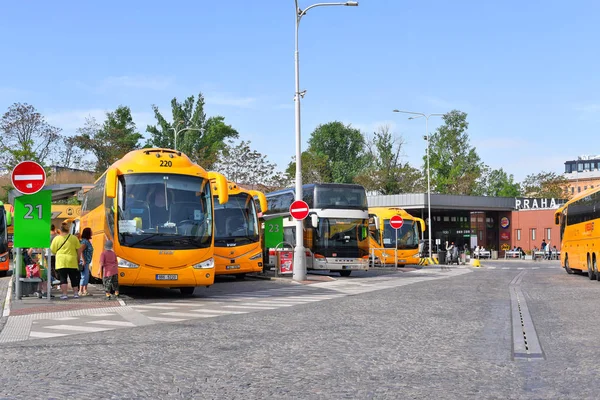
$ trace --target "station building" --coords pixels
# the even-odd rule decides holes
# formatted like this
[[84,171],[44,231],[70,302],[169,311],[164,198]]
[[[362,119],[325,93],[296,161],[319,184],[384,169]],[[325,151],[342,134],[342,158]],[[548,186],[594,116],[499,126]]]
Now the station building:
[[[505,250],[520,246],[525,252],[540,247],[543,240],[560,250],[560,236],[559,229],[554,220],[554,212],[567,201],[563,199],[513,198],[478,196],[466,196],[431,194],[432,241],[434,252],[439,248],[444,249],[446,241],[462,247],[467,246],[472,250],[477,246],[482,246],[489,250],[497,250],[499,257],[503,257]],[[368,196],[369,207],[401,207],[413,216],[421,218],[429,225],[428,214],[427,193],[413,194],[385,195]],[[428,233],[424,232],[424,239],[428,239]]]

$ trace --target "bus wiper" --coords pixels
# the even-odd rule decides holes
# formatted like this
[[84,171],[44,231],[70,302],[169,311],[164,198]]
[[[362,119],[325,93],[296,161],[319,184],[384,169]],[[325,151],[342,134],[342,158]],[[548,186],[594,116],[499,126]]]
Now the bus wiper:
[[135,247],[142,243],[147,241],[158,236],[163,237],[165,236],[170,237],[177,236],[177,235],[166,233],[154,233],[147,236],[146,236],[142,238],[129,246],[134,247]]
[[254,242],[259,240],[258,236],[254,236],[247,235],[243,236],[236,236],[235,239],[242,239],[247,240],[251,242]]

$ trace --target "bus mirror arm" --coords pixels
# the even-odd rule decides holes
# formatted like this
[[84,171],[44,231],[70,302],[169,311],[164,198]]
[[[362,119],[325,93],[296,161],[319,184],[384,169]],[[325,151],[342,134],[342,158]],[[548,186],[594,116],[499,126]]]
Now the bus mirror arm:
[[318,216],[315,212],[309,214],[309,215],[311,219],[311,224],[314,229],[318,228]]

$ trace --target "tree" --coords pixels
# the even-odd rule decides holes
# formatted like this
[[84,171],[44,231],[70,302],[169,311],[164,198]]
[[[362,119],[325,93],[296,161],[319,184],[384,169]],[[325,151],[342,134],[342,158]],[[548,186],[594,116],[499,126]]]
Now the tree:
[[177,148],[205,169],[212,169],[220,152],[225,150],[228,139],[238,138],[239,134],[235,129],[225,123],[223,116],[215,116],[207,119],[204,109],[205,100],[200,92],[196,101],[193,96],[187,97],[183,103],[179,103],[175,97],[171,102],[172,122],[168,122],[163,116],[156,105],[152,106],[157,122],[154,126],[148,125],[146,131],[151,135],[145,147],[175,148],[174,130],[178,130]]
[[[332,182],[333,180],[328,164],[328,157],[309,150],[301,153],[301,159],[302,163],[301,167],[302,183],[325,183]],[[289,164],[286,173],[289,181],[294,182],[296,174],[296,167],[295,156]]]
[[43,165],[45,165],[54,148],[54,144],[59,137],[61,129],[50,125],[46,122],[43,116],[31,105],[24,103],[14,103],[2,117],[0,121],[0,130],[2,139],[0,143],[0,166],[7,170],[10,170],[21,161],[28,160],[36,161]]
[[367,153],[369,161],[369,166],[355,178],[355,181],[365,187],[369,191],[375,191],[385,195],[403,193],[417,192],[423,190],[423,176],[420,170],[414,168],[407,162],[402,162],[402,148],[404,141],[402,137],[396,138],[392,136],[389,126],[385,125],[378,128],[378,130],[371,139],[366,139]]
[[103,172],[115,162],[131,151],[139,148],[139,140],[143,137],[137,130],[132,118],[130,107],[120,106],[113,112],[108,112],[106,121],[101,125],[93,118],[87,118],[84,127],[77,130],[79,134],[74,138],[75,142],[84,150],[92,152],[96,158],[95,171],[99,173]]
[[[439,127],[435,133],[430,136],[430,169],[432,192],[443,194],[468,195],[480,194],[481,180],[484,166],[474,147],[470,147],[470,140],[467,131],[468,127],[467,114],[457,110],[453,110],[443,116],[445,124]],[[424,163],[426,163],[426,156],[423,157]]]
[[324,156],[327,157],[326,164],[331,176],[331,181],[335,183],[354,183],[354,179],[368,164],[368,158],[364,150],[365,144],[364,138],[360,130],[356,129],[337,121],[333,121],[326,124],[320,125],[313,131],[308,142],[309,146],[307,152],[316,154],[319,158],[319,161],[324,161]]
[[542,198],[564,198],[568,197],[565,189],[568,185],[568,181],[564,176],[551,172],[541,171],[539,174],[528,174],[522,183],[523,193],[525,196]]
[[95,167],[89,162],[84,160],[85,151],[78,146],[78,138],[74,136],[68,136],[66,137],[61,137],[58,142],[59,144],[56,154],[52,159],[52,164],[60,167],[82,169],[92,169]]
[[276,165],[266,160],[265,156],[259,152],[251,149],[249,141],[242,141],[236,145],[232,140],[222,152],[218,162],[214,166],[215,170],[222,173],[231,181],[241,184],[245,184],[269,186],[279,186],[282,178],[276,170]]
[[486,166],[484,166],[482,194],[487,196],[498,197],[516,197],[521,196],[521,188],[519,183],[515,182],[512,174],[507,174],[502,168],[495,170],[491,170]]

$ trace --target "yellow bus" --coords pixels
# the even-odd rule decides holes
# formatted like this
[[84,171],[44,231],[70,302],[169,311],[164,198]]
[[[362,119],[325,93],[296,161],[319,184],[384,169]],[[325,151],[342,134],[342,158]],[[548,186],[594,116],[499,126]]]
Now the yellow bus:
[[[79,226],[81,232],[87,227],[92,228],[92,244],[95,249],[90,269],[91,276],[100,279],[99,257],[107,240],[112,240],[119,264],[119,281],[121,285],[179,288],[182,294],[192,294],[196,286],[208,286],[214,283],[214,212],[212,187],[216,188],[219,202],[224,203],[228,201],[227,182],[223,175],[213,172],[207,172],[182,153],[172,150],[155,148],[132,151],[116,162],[97,180],[93,188],[84,195]],[[215,181],[216,185],[211,185],[211,178]]]
[[9,243],[8,228],[11,224],[11,212],[9,207],[5,207],[5,205],[0,200],[0,276],[5,276],[9,268]]
[[[374,262],[378,264],[394,264],[396,257],[394,250],[397,247],[397,261],[398,265],[407,265],[418,264],[420,260],[420,255],[419,246],[421,234],[425,231],[425,222],[420,218],[414,217],[401,208],[393,207],[373,207],[369,209],[369,224],[371,257],[374,257]],[[393,229],[390,224],[390,219],[396,215],[402,216],[404,222],[401,228],[397,230]]]
[[599,187],[585,191],[573,198],[555,212],[555,223],[560,226],[561,247],[560,251],[561,259],[561,265],[568,274],[587,272],[590,280],[600,280],[600,276],[598,272],[597,259],[600,255],[600,185]]
[[239,279],[243,279],[247,273],[262,272],[263,268],[263,259],[260,230],[258,219],[258,212],[253,198],[257,196],[262,213],[267,210],[267,201],[265,196],[262,192],[242,189],[235,182],[228,182],[228,189],[229,199],[227,203],[219,204],[215,203],[215,253],[216,275],[234,275]]

